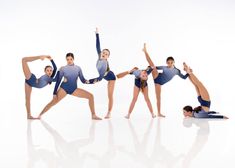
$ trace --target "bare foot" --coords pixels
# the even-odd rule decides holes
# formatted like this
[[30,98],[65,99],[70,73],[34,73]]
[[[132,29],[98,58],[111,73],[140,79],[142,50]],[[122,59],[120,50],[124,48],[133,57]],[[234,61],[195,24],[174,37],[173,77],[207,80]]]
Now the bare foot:
[[31,116],[27,116],[27,119],[31,120],[35,120],[39,118],[35,117],[34,117],[30,115]]
[[99,117],[94,114],[93,116],[92,114],[92,120],[101,120],[103,119]]
[[165,115],[159,114],[158,113],[158,117],[165,117]]
[[152,114],[152,118],[156,118],[156,114],[152,113],[151,116]]
[[230,119],[228,117],[225,116],[222,118],[226,119]]
[[112,113],[108,112],[105,117],[105,119],[107,119],[111,118],[111,114]]
[[127,119],[131,118],[130,117],[130,114],[128,114],[124,117]]

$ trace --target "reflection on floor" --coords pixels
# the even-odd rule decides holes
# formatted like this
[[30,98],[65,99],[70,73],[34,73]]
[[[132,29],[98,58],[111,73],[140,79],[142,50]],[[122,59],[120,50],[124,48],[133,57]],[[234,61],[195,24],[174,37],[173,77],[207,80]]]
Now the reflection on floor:
[[[41,121],[28,121],[25,129],[28,131],[23,131],[15,137],[19,137],[11,141],[17,142],[17,147],[5,147],[4,150],[8,149],[5,153],[10,153],[14,151],[15,155],[8,156],[13,158],[11,164],[0,160],[0,167],[56,168],[111,168],[121,167],[140,168],[153,168],[157,167],[164,168],[192,168],[209,166],[214,168],[221,167],[225,164],[228,167],[233,167],[235,138],[234,133],[229,131],[232,123],[224,120],[210,120],[186,119],[176,120],[172,118],[166,119],[133,119],[129,120],[119,119],[100,121],[84,121],[68,123],[51,122],[43,120]],[[27,146],[22,145],[27,141]],[[24,130],[23,126],[19,131]]]

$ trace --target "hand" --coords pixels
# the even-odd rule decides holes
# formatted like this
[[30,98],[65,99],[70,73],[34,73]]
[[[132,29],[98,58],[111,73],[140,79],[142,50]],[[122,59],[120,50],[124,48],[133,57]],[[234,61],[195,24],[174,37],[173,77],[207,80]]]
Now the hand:
[[52,57],[49,55],[47,55],[46,58],[50,60],[52,60]]
[[96,29],[95,33],[98,34],[99,32],[97,26]]
[[146,43],[144,43],[144,46],[142,50],[144,51],[142,52],[147,52]]

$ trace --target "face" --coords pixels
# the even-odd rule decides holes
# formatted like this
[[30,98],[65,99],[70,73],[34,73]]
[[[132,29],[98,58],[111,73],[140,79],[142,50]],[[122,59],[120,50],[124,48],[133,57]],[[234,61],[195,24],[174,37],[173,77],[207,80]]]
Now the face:
[[183,113],[184,117],[192,117],[192,112],[189,112],[185,110],[183,110]]
[[169,60],[165,63],[167,63],[167,66],[171,68],[174,67],[174,63],[176,63],[172,60]]
[[109,51],[105,50],[104,49],[101,53],[101,59],[107,60],[108,59],[110,54]]
[[140,75],[140,78],[143,80],[147,80],[148,79],[148,75],[146,71],[142,71]]
[[53,71],[51,67],[47,67],[49,68],[46,68],[45,73],[47,75],[50,77],[52,75]]
[[74,59],[70,56],[65,58],[67,59],[66,60],[68,65],[72,65],[74,63]]

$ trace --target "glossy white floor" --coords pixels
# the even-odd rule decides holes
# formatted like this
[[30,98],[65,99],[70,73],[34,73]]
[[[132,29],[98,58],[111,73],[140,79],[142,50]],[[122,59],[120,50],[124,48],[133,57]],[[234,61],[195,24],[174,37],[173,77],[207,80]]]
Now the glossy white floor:
[[40,121],[31,121],[12,119],[5,120],[1,122],[0,161],[0,167],[9,168],[70,168],[74,167],[85,168],[118,168],[122,167],[133,168],[153,168],[157,167],[166,168],[189,168],[208,167],[219,168],[223,167],[230,168],[234,167],[235,143],[234,120],[230,119],[229,120],[185,119],[172,117],[151,119],[147,117],[139,117],[134,114],[130,120],[115,117],[110,120],[96,121],[92,121],[87,117],[80,116],[80,118],[65,116],[61,118],[55,118],[45,117],[45,119]]

